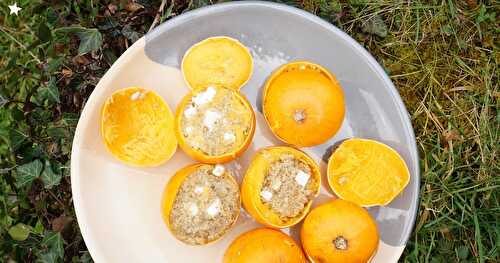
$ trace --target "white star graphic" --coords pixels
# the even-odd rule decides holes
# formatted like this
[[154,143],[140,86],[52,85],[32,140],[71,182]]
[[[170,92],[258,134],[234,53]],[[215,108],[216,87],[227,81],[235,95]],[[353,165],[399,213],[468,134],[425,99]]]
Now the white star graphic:
[[21,8],[17,6],[17,2],[16,2],[12,5],[10,5],[8,6],[10,10],[10,14],[12,15],[13,14],[18,15],[18,12],[23,8]]

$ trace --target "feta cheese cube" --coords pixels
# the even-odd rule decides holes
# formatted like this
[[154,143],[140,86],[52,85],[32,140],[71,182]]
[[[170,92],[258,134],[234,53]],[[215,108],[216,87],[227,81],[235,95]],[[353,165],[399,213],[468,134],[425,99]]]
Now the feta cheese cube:
[[207,110],[205,113],[205,115],[203,120],[203,124],[210,130],[212,130],[217,120],[220,119],[221,115],[220,113],[214,110]]
[[141,93],[142,92],[138,91],[134,93],[133,93],[130,98],[134,101],[140,98],[141,97]]
[[273,195],[272,192],[266,190],[262,190],[264,191],[261,191],[260,195],[265,201],[269,201],[271,200]]
[[195,107],[191,106],[190,106],[184,110],[184,116],[187,118],[193,117],[197,112],[197,109]]
[[235,135],[232,133],[224,133],[223,137],[224,141],[229,142],[234,142],[236,139]]
[[204,191],[204,187],[202,186],[196,186],[194,190],[195,193],[199,194],[203,192]]
[[209,87],[204,91],[199,93],[195,96],[192,99],[193,103],[198,106],[205,104],[209,102],[213,99],[216,94],[216,92],[215,88],[211,87]]
[[295,180],[300,186],[305,187],[305,186],[308,182],[310,177],[310,175],[299,169],[295,177]]
[[225,167],[223,165],[217,164],[212,171],[212,174],[216,176],[221,176],[223,175],[225,171]]
[[206,210],[206,213],[212,217],[216,215],[220,212],[220,201],[221,200],[217,199],[213,202],[212,202]]

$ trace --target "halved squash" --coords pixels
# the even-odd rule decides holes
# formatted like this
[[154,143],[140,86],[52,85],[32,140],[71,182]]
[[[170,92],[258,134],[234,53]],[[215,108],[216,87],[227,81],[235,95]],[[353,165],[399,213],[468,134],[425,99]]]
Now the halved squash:
[[184,78],[189,87],[193,90],[210,86],[220,86],[238,90],[249,80],[253,70],[253,62],[252,57],[248,49],[236,39],[224,36],[208,38],[194,45],[185,53],[181,67]]
[[252,142],[256,124],[254,112],[250,104],[238,91],[228,88],[210,86],[204,89],[198,89],[185,96],[178,106],[176,114],[175,127],[176,135],[180,146],[190,157],[201,162],[208,163],[224,163],[233,160],[244,152]]
[[116,158],[125,163],[134,166],[146,167],[159,165],[170,159],[175,152],[177,147],[177,142],[174,131],[174,117],[170,109],[163,99],[158,94],[153,91],[138,87],[131,87],[116,91],[107,99],[103,106],[101,113],[101,120],[100,131],[106,147]]
[[241,192],[243,204],[246,210],[260,223],[270,227],[279,228],[283,228],[293,226],[303,219],[310,209],[313,199],[318,195],[321,183],[321,175],[317,164],[307,155],[303,152],[291,147],[279,146],[260,149],[255,155],[249,166],[242,183]]
[[357,138],[353,138],[345,141],[334,151],[329,160],[328,165],[328,181],[330,186],[336,195],[341,198],[355,203],[361,206],[367,207],[380,205],[383,206],[388,204],[402,192],[409,182],[410,174],[405,162],[399,154],[392,148],[380,142],[373,140]]
[[223,165],[195,164],[183,168],[176,173],[169,181],[163,192],[162,204],[161,208],[164,221],[171,233],[179,240],[190,245],[204,245],[215,241],[219,239],[233,227],[239,215],[241,204],[238,186],[230,170],[225,169]]

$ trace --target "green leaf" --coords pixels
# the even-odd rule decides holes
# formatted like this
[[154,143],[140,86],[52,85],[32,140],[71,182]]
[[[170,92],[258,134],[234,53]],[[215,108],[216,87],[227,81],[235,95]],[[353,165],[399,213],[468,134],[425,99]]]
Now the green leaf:
[[55,258],[63,259],[64,257],[64,251],[63,244],[64,246],[64,241],[60,233],[56,232],[48,232],[45,236],[41,243],[42,245],[46,245],[48,247],[49,251],[49,252],[53,252],[55,256]]
[[43,234],[44,228],[44,227],[41,220],[39,218],[35,226],[33,231],[35,232],[33,233],[39,234]]
[[102,36],[98,29],[94,28],[87,28],[79,26],[73,26],[69,27],[65,27],[59,28],[55,30],[56,32],[73,33],[77,35],[80,40],[79,51],[79,55],[83,55],[91,51],[96,51],[101,47],[102,43]]
[[121,32],[123,36],[127,37],[131,42],[135,42],[136,41],[140,38],[140,34],[138,32],[134,31],[130,25],[125,25],[127,26],[124,26]]
[[23,131],[16,129],[10,129],[9,132],[10,148],[14,151],[18,150],[19,148],[23,143],[23,142],[27,140],[29,136],[27,134],[25,131]]
[[457,254],[460,259],[464,260],[468,258],[470,252],[468,247],[466,246],[461,246],[457,248]]
[[89,263],[93,262],[89,252],[87,251],[85,251],[80,257],[78,261],[80,263]]
[[79,119],[79,115],[74,113],[63,113],[62,116],[61,123],[64,125],[68,126],[72,126],[76,127],[77,124]]
[[47,88],[46,95],[46,97],[49,101],[54,102],[60,103],[60,97],[58,89],[56,83],[55,78],[50,78]]
[[39,39],[40,39],[41,43],[43,43],[48,42],[52,40],[52,34],[50,30],[45,23],[40,23],[36,34]]
[[99,49],[101,47],[102,43],[102,36],[100,32],[96,29],[90,29],[87,31],[76,34],[80,37],[79,55],[85,54],[91,51],[95,51]]
[[58,259],[57,254],[53,251],[50,250],[40,255],[36,262],[39,263],[54,263],[59,262],[62,260]]
[[61,175],[60,173],[56,173],[54,172],[50,163],[47,159],[45,162],[45,167],[41,175],[41,178],[43,182],[46,189],[50,189],[54,186],[59,185],[59,184],[61,180]]
[[47,100],[50,104],[55,102],[58,103],[60,102],[59,93],[59,92],[54,82],[53,84],[50,80],[49,83],[47,87],[40,88],[38,91],[38,98],[42,101]]
[[67,133],[65,129],[60,127],[55,127],[53,126],[46,129],[48,137],[49,136],[54,140],[59,140],[59,139],[67,137]]
[[31,162],[17,167],[16,170],[17,171],[16,182],[15,181],[16,186],[20,188],[31,184],[40,174],[42,172],[43,166],[42,162],[40,160],[36,160]]
[[8,232],[11,237],[15,240],[19,241],[23,241],[27,239],[30,233],[30,227],[22,223],[18,223],[10,228]]
[[362,31],[366,33],[373,34],[382,37],[386,37],[388,32],[388,31],[387,27],[385,23],[379,15],[375,15],[362,24]]
[[61,58],[51,59],[48,62],[47,73],[49,73],[49,74],[55,71],[59,68],[62,63],[63,59],[63,57],[59,57]]

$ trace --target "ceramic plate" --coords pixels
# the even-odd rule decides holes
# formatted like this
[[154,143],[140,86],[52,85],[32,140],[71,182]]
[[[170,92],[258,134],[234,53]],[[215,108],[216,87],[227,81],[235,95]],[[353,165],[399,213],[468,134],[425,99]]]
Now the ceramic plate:
[[[140,86],[154,90],[164,98],[173,111],[179,101],[188,91],[180,72],[179,67],[184,52],[194,43],[212,36],[229,36],[239,40],[250,49],[254,59],[254,72],[251,79],[241,90],[253,105],[256,113],[258,126],[253,143],[242,157],[227,165],[238,173],[240,181],[249,160],[258,148],[281,143],[269,132],[262,115],[260,95],[264,81],[274,69],[286,62],[297,60],[308,60],[321,64],[333,72],[340,82],[345,94],[347,114],[340,132],[326,143],[317,147],[302,148],[319,162],[324,176],[329,147],[342,140],[354,136],[379,140],[396,149],[402,156],[408,165],[411,175],[410,183],[401,195],[387,206],[371,208],[370,212],[377,221],[381,237],[379,248],[372,262],[397,262],[411,233],[416,215],[419,189],[419,176],[418,155],[414,135],[408,114],[397,91],[384,71],[372,56],[345,33],[319,18],[304,11],[283,5],[261,2],[234,2],[206,7],[180,15],[157,27],[154,31],[137,41],[117,60],[100,81],[88,100],[82,113],[75,134],[72,151],[71,174],[73,198],[80,229],[93,259],[98,262],[220,262],[226,248],[234,238],[243,232],[260,226],[243,211],[234,229],[220,240],[210,245],[197,247],[187,246],[173,238],[162,221],[160,210],[160,201],[163,188],[177,169],[194,162],[179,149],[170,161],[156,168],[137,168],[126,166],[118,161],[106,151],[99,132],[100,111],[104,101],[115,90],[131,86]],[[315,201],[316,205],[334,197],[324,185],[321,194]],[[300,226],[282,230],[296,238]]]

